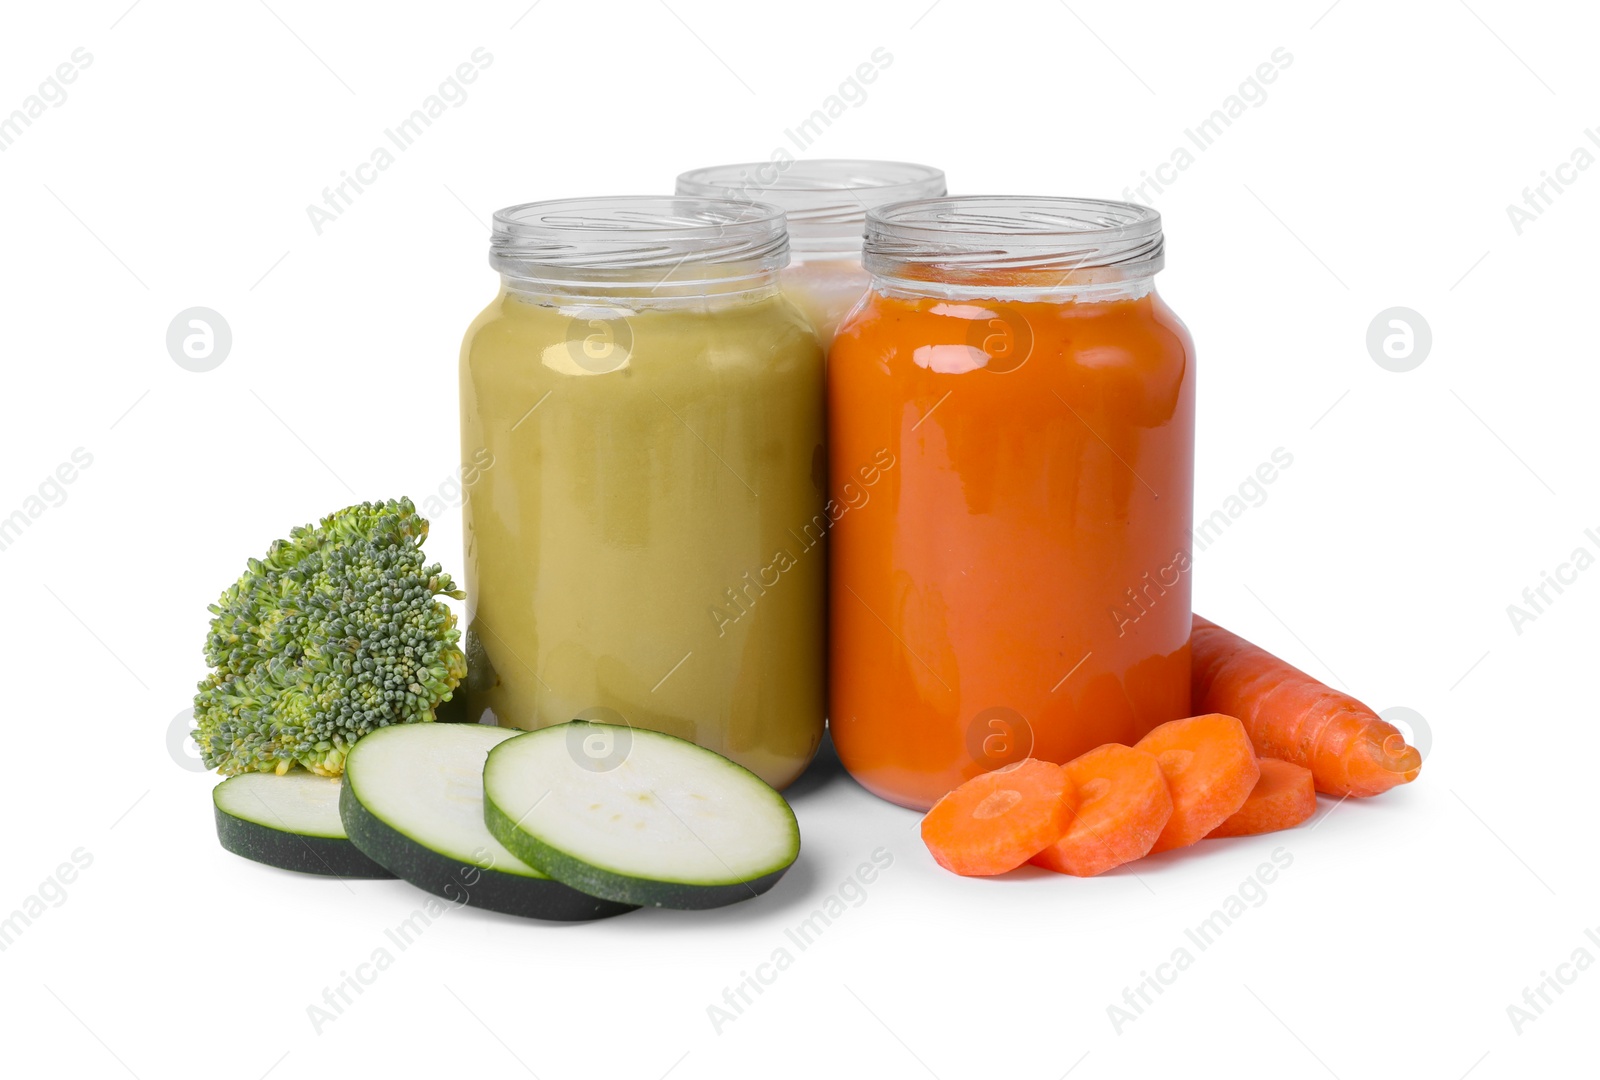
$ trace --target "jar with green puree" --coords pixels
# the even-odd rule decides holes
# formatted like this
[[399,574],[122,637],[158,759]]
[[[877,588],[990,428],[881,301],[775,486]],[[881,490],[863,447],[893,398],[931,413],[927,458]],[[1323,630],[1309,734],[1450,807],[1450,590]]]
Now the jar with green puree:
[[[476,468],[464,505],[469,675],[462,689],[468,718],[532,729],[583,717],[668,732],[726,755],[780,788],[799,776],[819,746],[825,716],[825,498],[823,353],[807,322],[777,288],[789,248],[782,210],[758,203],[679,197],[568,199],[510,207],[495,214],[490,263],[502,275],[502,291],[468,328],[461,354],[462,453]],[[627,748],[587,745],[573,748],[596,768],[608,768]]]

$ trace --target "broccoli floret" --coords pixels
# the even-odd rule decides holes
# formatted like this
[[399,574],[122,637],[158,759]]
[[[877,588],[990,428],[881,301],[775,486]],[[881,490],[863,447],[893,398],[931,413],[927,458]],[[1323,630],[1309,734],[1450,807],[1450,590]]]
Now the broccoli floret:
[[424,565],[421,548],[429,526],[409,499],[351,506],[274,542],[262,560],[250,559],[245,574],[214,603],[204,657],[213,671],[200,683],[193,707],[197,722],[194,735],[206,765],[228,776],[250,771],[285,772],[296,763],[319,775],[341,776],[347,750],[360,737],[382,726],[432,721],[436,705],[449,699],[467,669],[454,614],[436,596],[464,597],[438,564]]

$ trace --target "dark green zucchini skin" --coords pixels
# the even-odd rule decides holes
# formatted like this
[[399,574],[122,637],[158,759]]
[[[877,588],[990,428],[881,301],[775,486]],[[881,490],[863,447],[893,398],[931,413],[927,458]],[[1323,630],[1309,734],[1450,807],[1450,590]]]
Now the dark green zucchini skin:
[[377,865],[388,868],[385,876],[394,876],[450,902],[521,917],[566,922],[602,919],[632,911],[637,906],[588,895],[555,880],[539,880],[464,863],[423,847],[371,813],[356,796],[347,777],[341,782],[340,815],[349,839]]
[[523,862],[583,892],[622,904],[686,910],[700,910],[724,906],[753,898],[771,889],[790,867],[788,866],[749,881],[701,885],[644,879],[603,870],[543,842],[517,827],[513,819],[485,797],[485,823],[491,834]]
[[389,879],[396,876],[368,857],[349,840],[330,837],[307,836],[276,829],[229,815],[214,804],[214,813],[219,841],[224,849],[249,860],[289,871],[352,879]]

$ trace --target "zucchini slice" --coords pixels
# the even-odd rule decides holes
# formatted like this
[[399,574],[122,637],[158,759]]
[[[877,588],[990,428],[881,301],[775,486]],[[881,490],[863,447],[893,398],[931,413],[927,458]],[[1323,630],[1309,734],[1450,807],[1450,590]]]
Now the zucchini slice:
[[244,858],[287,870],[345,878],[391,878],[395,876],[362,853],[347,838],[339,813],[340,781],[297,769],[284,774],[250,772],[230,777],[213,788],[213,800],[218,837],[223,848]]
[[559,921],[575,921],[607,917],[631,910],[633,906],[587,895],[550,878],[519,860],[491,835],[484,824],[482,773],[486,755],[497,744],[522,732],[479,724],[401,724],[376,730],[357,741],[347,757],[339,806],[344,826],[355,846],[397,876],[444,899],[513,915]]
[[621,903],[683,909],[711,908],[749,899],[771,888],[799,855],[800,837],[795,815],[780,794],[742,766],[685,740],[645,729],[576,721],[522,734],[493,748],[484,767],[485,820],[491,833],[522,861],[577,889]]

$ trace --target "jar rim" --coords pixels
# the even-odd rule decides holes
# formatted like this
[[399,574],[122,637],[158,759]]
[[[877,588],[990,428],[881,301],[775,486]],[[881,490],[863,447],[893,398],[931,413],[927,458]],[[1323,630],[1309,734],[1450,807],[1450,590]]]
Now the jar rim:
[[509,277],[532,282],[634,285],[653,278],[679,292],[712,283],[722,286],[749,279],[768,278],[788,263],[788,241],[784,211],[777,206],[744,200],[674,196],[602,196],[536,201],[503,208],[494,213],[489,265]]
[[945,173],[936,167],[904,161],[840,158],[789,159],[736,163],[692,169],[677,176],[676,189],[681,196],[728,197],[773,204],[786,211],[793,249],[805,252],[859,250],[867,214],[872,208],[895,202],[943,196],[947,191]]
[[960,283],[999,278],[1018,285],[1040,285],[1051,277],[1080,284],[1148,277],[1164,266],[1164,241],[1160,213],[1148,206],[1111,200],[1052,196],[974,195],[897,202],[868,211],[863,262],[873,275]]

